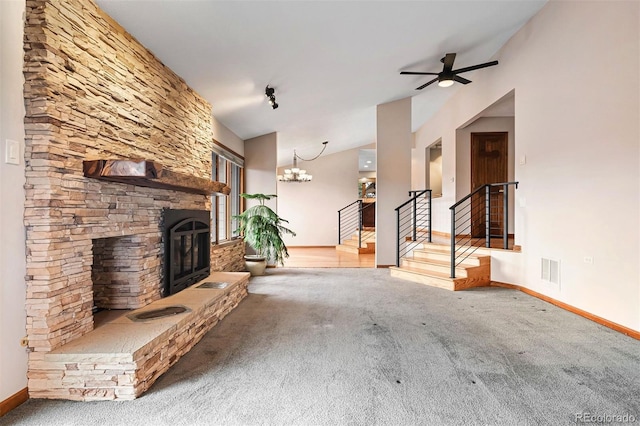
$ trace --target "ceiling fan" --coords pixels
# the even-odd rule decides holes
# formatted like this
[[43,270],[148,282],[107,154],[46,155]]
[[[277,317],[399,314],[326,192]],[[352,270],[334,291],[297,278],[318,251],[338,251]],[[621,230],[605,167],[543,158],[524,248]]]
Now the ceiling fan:
[[438,77],[416,88],[416,90],[421,90],[424,88],[437,81],[439,86],[444,87],[450,87],[455,81],[466,85],[472,81],[459,76],[458,74],[471,71],[478,69],[496,65],[498,64],[498,60],[453,70],[453,64],[457,53],[448,53],[440,60],[444,64],[442,72],[438,73],[428,72],[423,72],[403,71],[399,74],[406,75],[434,75]]

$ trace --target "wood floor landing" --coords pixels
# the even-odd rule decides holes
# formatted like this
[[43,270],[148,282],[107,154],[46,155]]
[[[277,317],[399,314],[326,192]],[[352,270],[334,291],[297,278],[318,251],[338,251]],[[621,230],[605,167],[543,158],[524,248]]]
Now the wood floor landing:
[[327,247],[287,247],[290,257],[285,259],[284,266],[290,268],[375,268],[375,253],[361,254],[355,254],[336,250],[335,246]]

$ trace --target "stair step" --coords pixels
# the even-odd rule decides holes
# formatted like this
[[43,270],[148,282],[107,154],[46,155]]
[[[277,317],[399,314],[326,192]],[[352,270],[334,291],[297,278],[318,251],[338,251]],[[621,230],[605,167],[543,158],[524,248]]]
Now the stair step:
[[[374,236],[365,235],[363,234],[362,238],[362,242],[370,242],[375,243],[376,239],[374,234]],[[356,235],[355,235],[351,237],[351,240],[345,240],[348,241],[355,241],[357,244],[358,240],[358,236]]]
[[407,267],[397,267],[393,266],[389,268],[390,276],[422,284],[454,291],[462,290],[474,287],[487,286],[490,284],[490,274],[477,277],[461,278],[463,277],[450,278],[448,274],[436,272],[427,272],[418,269]]
[[[342,242],[342,246],[343,245],[354,247],[358,247],[359,243],[358,240],[352,240],[346,240]],[[371,246],[375,247],[375,241],[367,241],[363,240],[362,243],[362,247]]]
[[[416,259],[428,260],[437,263],[443,262],[449,265],[451,260],[450,251],[446,252],[438,251],[433,251],[429,248],[425,248],[421,249],[413,249],[413,257]],[[490,263],[491,257],[488,255],[480,254],[472,254],[458,265],[463,267],[468,266],[481,266]]]
[[[412,258],[403,258],[401,266],[406,266],[410,268],[427,272],[436,272],[445,274],[449,277],[451,269],[449,262],[438,261]],[[484,263],[486,264],[476,266],[472,265],[458,265],[455,269],[455,273],[456,277],[469,278],[480,276],[486,274],[490,274],[490,263]]]
[[[401,265],[403,267],[407,267],[414,270],[418,270],[430,273],[431,272],[435,272],[445,274],[448,276],[450,275],[450,268],[449,263],[445,262],[431,261],[421,259],[411,258],[403,258]],[[467,269],[463,267],[456,267],[456,277],[467,277]]]
[[[422,250],[433,252],[448,253],[450,254],[451,249],[450,245],[446,244],[430,243],[422,243]],[[476,247],[472,248],[470,247],[468,252],[472,251],[472,255],[491,255],[491,249],[484,247]],[[459,253],[467,250],[467,247],[456,246]]]
[[398,278],[431,286],[451,290],[455,290],[457,279],[459,281],[463,279],[459,278],[451,279],[447,274],[433,273],[427,273],[423,271],[411,268],[405,267],[398,268],[394,266],[389,267],[391,277]]
[[355,245],[351,245],[341,244],[335,246],[336,250],[339,251],[356,254],[371,253],[375,253],[375,245],[367,244],[360,248]]

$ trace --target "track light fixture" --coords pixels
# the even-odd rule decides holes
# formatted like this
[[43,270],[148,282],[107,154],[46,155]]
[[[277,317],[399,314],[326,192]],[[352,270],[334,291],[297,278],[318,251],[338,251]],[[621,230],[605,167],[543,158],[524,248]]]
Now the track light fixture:
[[272,109],[277,109],[279,105],[276,102],[275,93],[275,89],[267,85],[265,91],[265,95],[269,100],[269,104],[271,105]]

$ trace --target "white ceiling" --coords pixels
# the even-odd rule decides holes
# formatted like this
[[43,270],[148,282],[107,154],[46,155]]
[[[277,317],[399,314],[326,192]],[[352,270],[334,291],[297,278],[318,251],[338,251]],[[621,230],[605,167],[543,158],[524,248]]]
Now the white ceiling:
[[[398,75],[401,70],[440,72],[442,68],[440,58],[449,52],[457,53],[454,69],[488,61],[511,36],[545,4],[546,0],[454,1],[287,1],[97,0],[97,4],[213,105],[213,116],[243,139],[278,131],[278,165],[290,164],[294,147],[301,156],[313,156],[319,152],[325,139],[330,141],[326,153],[363,146],[376,141],[376,105],[412,96],[412,126],[414,131],[432,115],[460,85],[442,89],[434,84],[417,93],[414,88],[428,81],[428,77]],[[263,94],[267,85],[274,87],[279,109],[272,110]],[[491,72],[489,68],[463,74],[475,84],[482,84],[476,73]]]

